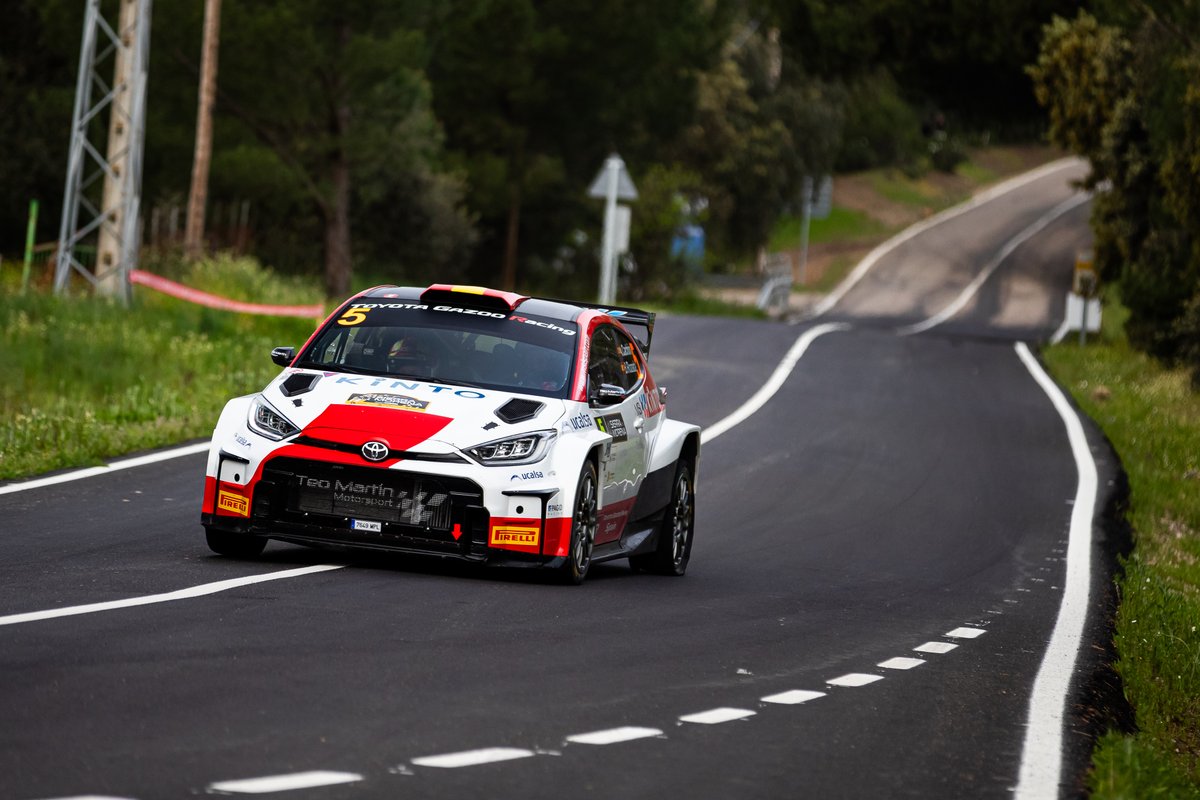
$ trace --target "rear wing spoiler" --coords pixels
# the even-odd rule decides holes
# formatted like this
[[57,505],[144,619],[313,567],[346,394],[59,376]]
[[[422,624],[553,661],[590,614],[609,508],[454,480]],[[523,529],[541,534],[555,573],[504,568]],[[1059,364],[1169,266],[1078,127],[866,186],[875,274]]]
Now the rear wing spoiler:
[[655,313],[633,308],[601,305],[574,301],[562,301],[569,302],[573,305],[606,313],[620,322],[636,340],[644,355],[648,358],[650,354],[650,347],[656,315]]

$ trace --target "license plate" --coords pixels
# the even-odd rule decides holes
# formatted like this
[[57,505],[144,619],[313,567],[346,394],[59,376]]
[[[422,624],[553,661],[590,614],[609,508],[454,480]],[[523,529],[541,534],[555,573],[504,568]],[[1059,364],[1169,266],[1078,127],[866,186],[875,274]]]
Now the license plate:
[[352,519],[351,523],[353,530],[377,533],[382,532],[382,523],[375,521]]

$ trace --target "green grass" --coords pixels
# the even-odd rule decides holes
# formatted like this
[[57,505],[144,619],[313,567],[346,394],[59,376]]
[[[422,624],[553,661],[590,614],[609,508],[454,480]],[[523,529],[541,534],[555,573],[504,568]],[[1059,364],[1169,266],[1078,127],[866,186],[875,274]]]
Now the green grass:
[[1188,371],[1165,368],[1129,347],[1120,330],[1123,313],[1118,306],[1106,310],[1105,330],[1099,341],[1081,348],[1074,341],[1050,348],[1043,354],[1054,374],[1111,439],[1129,476],[1131,491],[1128,519],[1134,531],[1134,548],[1120,580],[1121,602],[1116,623],[1117,667],[1140,731],[1131,737],[1111,732],[1098,743],[1090,785],[1096,798],[1200,798],[1200,408],[1200,396],[1191,389]]
[[724,302],[717,298],[707,297],[687,291],[668,303],[652,303],[636,304],[641,308],[658,313],[706,316],[737,317],[743,318],[766,319],[767,315],[756,307]]
[[[314,320],[246,316],[194,306],[136,287],[131,308],[90,297],[63,298],[35,291],[21,297],[8,276],[0,285],[0,327],[5,345],[0,358],[0,478],[16,478],[55,469],[95,464],[110,457],[209,435],[227,398],[260,389],[279,369],[268,359],[271,346],[301,344],[316,325]],[[301,281],[280,279],[248,260],[219,259],[197,265],[182,276],[189,285],[242,300],[276,304],[313,303],[321,296],[318,289]]]
[[[840,207],[833,207],[826,219],[815,219],[810,221],[809,244],[818,244],[834,241],[854,241],[873,238],[889,232],[887,226],[863,212]],[[768,246],[769,252],[777,252],[798,248],[801,242],[802,219],[798,217],[786,217],[773,229]]]

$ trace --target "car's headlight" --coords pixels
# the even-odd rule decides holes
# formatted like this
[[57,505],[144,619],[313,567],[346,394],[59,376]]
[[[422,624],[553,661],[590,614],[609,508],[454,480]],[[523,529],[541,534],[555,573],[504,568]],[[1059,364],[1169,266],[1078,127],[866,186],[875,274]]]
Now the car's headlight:
[[271,440],[278,441],[299,432],[299,428],[292,423],[260,396],[256,396],[251,403],[248,415],[248,426],[255,432]]
[[505,438],[482,444],[465,450],[469,455],[484,465],[514,465],[532,463],[542,459],[557,435],[557,431],[539,431]]

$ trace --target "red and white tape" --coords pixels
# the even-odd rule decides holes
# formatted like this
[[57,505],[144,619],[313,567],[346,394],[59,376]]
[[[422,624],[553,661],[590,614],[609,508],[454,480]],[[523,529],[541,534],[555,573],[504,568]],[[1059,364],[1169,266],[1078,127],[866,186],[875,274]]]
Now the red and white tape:
[[194,289],[142,270],[133,270],[128,274],[131,282],[186,301],[218,309],[252,314],[312,318],[320,319],[324,317],[325,312],[323,304],[285,306],[250,303],[233,300]]

